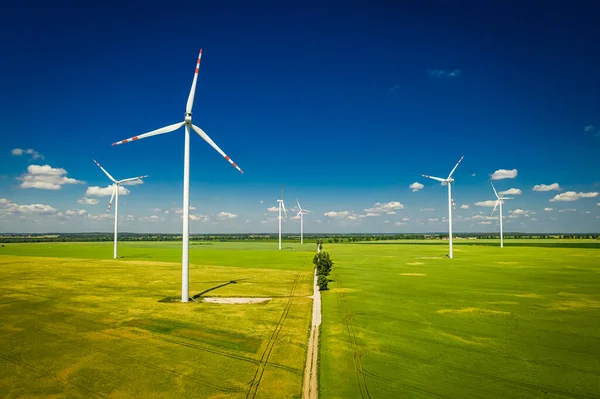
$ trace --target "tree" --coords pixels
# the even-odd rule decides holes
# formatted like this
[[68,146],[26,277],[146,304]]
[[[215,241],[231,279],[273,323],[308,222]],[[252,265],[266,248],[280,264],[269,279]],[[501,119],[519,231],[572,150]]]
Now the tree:
[[316,254],[313,258],[313,263],[317,270],[317,274],[320,276],[326,276],[330,274],[333,264],[330,256],[328,252],[322,251]]
[[319,275],[317,280],[317,284],[318,286],[320,291],[327,290],[328,288],[328,281],[327,277],[323,276],[324,275]]

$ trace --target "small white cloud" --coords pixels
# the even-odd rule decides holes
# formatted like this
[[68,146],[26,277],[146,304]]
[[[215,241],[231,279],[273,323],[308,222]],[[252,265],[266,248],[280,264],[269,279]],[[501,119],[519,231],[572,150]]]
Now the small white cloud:
[[162,210],[159,208],[153,208],[150,210],[154,213],[160,213]]
[[162,220],[158,215],[150,215],[152,216],[147,216],[141,217],[137,220],[144,222],[158,222]]
[[497,201],[495,200],[485,200],[487,201],[483,201],[477,202],[475,204],[476,206],[493,207],[494,207]]
[[106,220],[113,219],[113,214],[111,213],[105,213],[101,214],[98,214],[94,215],[90,214],[87,215],[87,218],[94,221],[102,221]]
[[330,218],[344,218],[348,216],[349,216],[350,212],[348,211],[342,211],[338,212],[334,211],[330,211],[323,214],[323,215]]
[[596,128],[592,125],[588,125],[584,127],[584,131],[586,132],[590,132],[594,130]]
[[553,210],[553,208],[546,207],[545,209],[544,207],[544,211],[549,212]]
[[489,225],[493,222],[487,221],[482,221],[477,224],[485,225]]
[[458,77],[461,73],[462,72],[458,69],[453,70],[435,69],[428,69],[427,72],[428,75],[435,78],[453,78]]
[[433,208],[421,208],[420,211],[424,211],[428,212],[431,211],[435,211],[435,209]]
[[238,215],[232,213],[226,212],[221,212],[218,214],[218,218],[225,220],[229,219],[233,219],[237,218]]
[[515,188],[511,188],[509,189],[504,191],[500,191],[499,194],[500,195],[502,196],[507,195],[518,195],[522,194],[522,191],[519,189]]
[[16,179],[23,181],[22,182],[19,187],[26,188],[34,188],[50,190],[58,190],[65,184],[77,184],[82,182],[72,178],[67,177],[67,171],[62,168],[54,168],[49,165],[30,165],[27,169],[27,173],[26,173]]
[[198,221],[205,222],[209,221],[209,217],[204,215],[198,214],[190,214],[189,217],[190,220],[194,221]]
[[543,192],[548,191],[552,191],[552,190],[556,191],[560,191],[561,189],[558,183],[553,183],[548,185],[544,184],[540,184],[536,185],[533,187],[533,191]]
[[475,177],[476,175],[476,173],[474,173],[470,176]]
[[492,180],[498,180],[511,178],[511,179],[516,177],[518,173],[517,169],[508,170],[504,169],[499,169],[494,172],[491,177]]
[[397,201],[392,201],[387,203],[382,203],[378,202],[371,208],[364,209],[364,212],[377,214],[375,216],[395,210],[400,210],[404,209],[404,205]]
[[577,193],[574,191],[569,191],[564,193],[558,194],[549,201],[551,202],[560,201],[564,201],[568,202],[577,200],[581,198],[594,198],[598,196],[598,192],[590,192],[586,193],[582,192]]
[[566,208],[558,210],[559,213],[571,212],[575,212],[577,210],[574,208]]
[[69,216],[82,216],[88,213],[86,212],[88,211],[81,209],[70,209],[66,211],[65,210],[65,214]]
[[262,204],[264,203],[264,200],[260,200],[259,203]]
[[396,222],[395,224],[399,226],[402,225],[406,225],[406,223],[404,222]]
[[395,211],[391,211],[386,213],[388,215],[396,215],[396,212]]
[[3,212],[14,215],[57,215],[59,212],[53,207],[49,205],[45,204],[39,204],[21,205],[13,203],[7,199],[4,198],[0,200],[0,206]]
[[412,189],[412,192],[417,192],[423,188],[424,188],[424,185],[418,182],[414,182],[408,187]]
[[591,214],[591,211],[585,211],[585,214]]
[[377,217],[381,215],[379,213],[369,212],[363,215],[360,215],[360,217]]
[[96,199],[84,197],[76,201],[80,204],[91,205],[95,205],[99,203],[100,202]]
[[359,220],[359,217],[356,215],[350,215],[346,217],[348,218],[346,219],[353,221]]
[[407,221],[411,221],[409,220],[411,219],[406,217],[401,220],[406,222]]
[[12,150],[12,155],[16,156],[20,156],[24,154],[31,155],[32,160],[40,159],[44,160],[44,156],[42,155],[38,152],[32,149],[26,149],[26,150],[18,148],[16,148]]
[[267,211],[270,212],[278,212],[279,210],[279,208],[274,206],[267,208]]
[[463,209],[468,209],[471,207],[467,204],[462,204],[460,208]]
[[[109,185],[105,187],[94,186],[88,187],[85,195],[88,196],[100,196],[98,197],[107,196],[111,196],[114,189],[114,185]],[[119,185],[119,195],[127,195],[131,192],[126,188]]]
[[434,222],[438,222],[439,220],[439,218],[430,218],[429,217],[428,222],[432,223]]

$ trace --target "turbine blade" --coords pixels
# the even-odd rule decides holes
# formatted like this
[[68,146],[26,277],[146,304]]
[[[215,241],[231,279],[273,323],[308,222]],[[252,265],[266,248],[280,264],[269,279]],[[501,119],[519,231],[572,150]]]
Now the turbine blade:
[[282,206],[285,216],[286,218],[287,216],[287,214],[285,206],[283,201],[281,202]]
[[94,159],[95,164],[104,172],[111,181],[116,182],[116,181],[101,165],[95,160]]
[[494,214],[495,210],[497,207],[500,201],[499,198],[496,202],[492,212],[492,216]]
[[144,178],[148,177],[148,175],[143,175],[145,176],[140,176],[132,178],[124,179],[117,182],[119,183],[129,182],[131,181],[140,180]]
[[186,106],[186,113],[190,114],[192,111],[194,98],[196,87],[197,80],[200,64],[202,53],[202,49],[200,49],[194,76],[190,92],[188,98]]
[[110,212],[110,211],[114,197],[115,197],[116,191],[118,189],[118,185],[116,184],[113,185],[113,190],[110,201],[108,206],[107,213]]
[[193,124],[191,125],[194,131],[199,135],[210,145],[218,152],[231,164],[240,172],[243,174],[244,173],[241,168],[228,157],[212,140],[203,130]]
[[498,199],[500,198],[497,192],[496,191],[494,186],[492,182],[490,182],[494,191],[495,194]]
[[302,209],[297,198],[296,199],[296,200],[298,207],[301,213]]
[[449,180],[450,178],[463,159],[465,157],[463,156],[462,156],[457,163],[450,173],[448,177]]
[[446,179],[438,178],[440,177],[435,177],[427,175],[422,174],[422,176],[428,178],[442,182],[446,182]]
[[118,145],[152,136],[171,132],[183,126],[186,122],[180,122],[175,124],[174,124],[161,128],[152,131],[141,135],[135,136],[131,138],[116,142],[112,144],[113,146]]

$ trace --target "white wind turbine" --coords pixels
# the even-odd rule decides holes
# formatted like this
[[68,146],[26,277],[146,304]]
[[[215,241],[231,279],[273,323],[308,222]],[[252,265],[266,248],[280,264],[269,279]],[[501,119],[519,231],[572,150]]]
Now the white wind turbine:
[[503,221],[502,204],[504,200],[509,200],[514,198],[508,197],[500,197],[496,191],[494,187],[492,182],[490,182],[497,198],[492,214],[492,216],[497,206],[500,205],[499,208],[500,233],[500,247],[503,248]]
[[422,176],[435,180],[442,182],[442,184],[447,184],[448,188],[448,202],[449,224],[449,253],[448,257],[453,259],[453,249],[452,242],[453,244],[452,229],[452,211],[453,203],[452,194],[451,183],[454,182],[454,178],[452,178],[452,175],[464,157],[463,155],[459,160],[455,166],[451,171],[447,178],[445,179],[422,174]]
[[286,217],[287,217],[287,213],[285,207],[283,197],[284,199],[284,188],[282,184],[282,192],[281,199],[278,199],[277,201],[279,205],[279,217],[278,215],[279,223],[279,243],[278,247],[280,251],[282,248],[282,208]]
[[114,259],[118,258],[117,257],[118,229],[118,193],[120,184],[132,181],[140,180],[149,176],[141,176],[120,180],[116,180],[94,159],[95,164],[100,168],[113,183],[113,189],[110,202],[108,206],[107,213],[109,212],[112,204],[113,199],[115,199],[115,211],[114,234]]
[[301,208],[298,199],[296,199],[299,211],[297,215],[298,216],[300,217],[301,233],[301,244],[303,244],[303,214],[308,213],[308,211]]
[[182,291],[181,302],[189,302],[189,167],[190,129],[192,129],[220,154],[236,168],[239,172],[244,173],[213,141],[202,129],[192,124],[192,110],[197,80],[202,53],[202,48],[199,54],[191,88],[188,98],[183,122],[176,123],[147,133],[114,143],[113,146],[153,136],[171,132],[185,126],[184,157],[183,198],[183,231],[182,236],[183,240],[182,247]]

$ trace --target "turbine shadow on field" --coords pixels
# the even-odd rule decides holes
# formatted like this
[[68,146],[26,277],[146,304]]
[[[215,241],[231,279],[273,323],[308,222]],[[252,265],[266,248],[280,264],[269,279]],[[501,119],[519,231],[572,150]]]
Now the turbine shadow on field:
[[204,295],[205,294],[212,291],[226,286],[231,284],[235,284],[239,281],[249,280],[251,278],[243,278],[245,279],[231,280],[229,281],[219,285],[205,290],[197,294],[192,297],[193,299],[197,299]]

